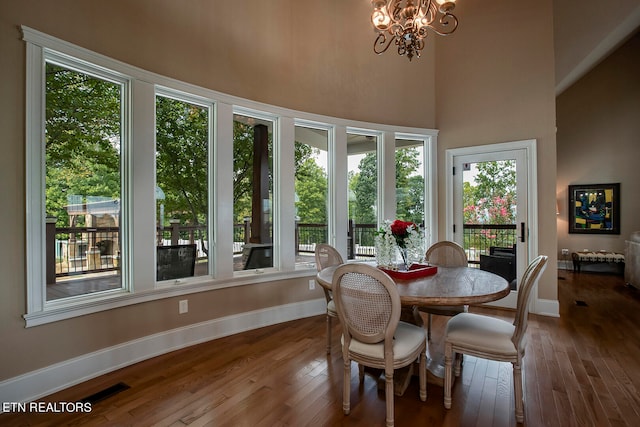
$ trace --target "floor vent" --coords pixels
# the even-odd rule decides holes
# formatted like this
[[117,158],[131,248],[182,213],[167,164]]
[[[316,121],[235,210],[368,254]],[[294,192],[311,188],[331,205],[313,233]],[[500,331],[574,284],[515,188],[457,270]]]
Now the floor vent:
[[85,403],[89,403],[94,404],[101,401],[113,396],[117,394],[130,388],[127,384],[121,382],[100,391],[84,398],[79,401]]
[[577,306],[584,306],[584,307],[588,306],[586,302],[581,300],[576,300],[575,302]]

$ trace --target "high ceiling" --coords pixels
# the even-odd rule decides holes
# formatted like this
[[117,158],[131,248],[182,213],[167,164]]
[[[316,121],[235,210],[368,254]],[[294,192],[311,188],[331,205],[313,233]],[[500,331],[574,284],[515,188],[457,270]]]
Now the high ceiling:
[[554,28],[556,83],[556,95],[560,94],[632,36],[640,27],[640,0],[608,0],[604,2],[600,0],[554,0]]

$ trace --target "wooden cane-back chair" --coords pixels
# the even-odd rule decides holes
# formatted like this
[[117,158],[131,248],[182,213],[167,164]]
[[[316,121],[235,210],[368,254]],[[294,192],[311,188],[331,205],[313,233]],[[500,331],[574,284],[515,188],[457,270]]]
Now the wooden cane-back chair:
[[426,370],[425,361],[426,341],[424,328],[400,321],[401,309],[400,298],[394,281],[385,273],[370,265],[354,263],[339,266],[333,276],[332,288],[334,300],[343,331],[342,346],[344,365],[343,396],[343,410],[346,415],[350,410],[351,360],[363,366],[385,370],[386,423],[388,427],[394,424],[394,385],[393,380],[394,370],[407,366],[419,359],[420,399],[426,401]]
[[[445,267],[464,267],[468,266],[468,262],[466,254],[462,246],[452,241],[440,241],[429,247],[426,253],[425,258],[428,264]],[[433,315],[450,316],[454,316],[460,313],[467,311],[467,307],[463,305],[458,306],[438,306],[420,307],[420,310],[428,314],[427,323],[427,338],[431,341],[431,327]]]
[[[330,266],[343,264],[344,262],[342,257],[334,247],[328,244],[317,244],[315,251],[315,256],[316,266],[318,271]],[[327,304],[326,319],[326,351],[328,355],[331,351],[332,333],[332,319],[337,318],[337,314],[332,296],[332,292],[327,288],[323,287],[324,292]]]
[[[516,421],[520,423],[524,421],[524,412],[522,378],[522,358],[524,357],[526,344],[525,335],[528,321],[529,303],[532,288],[546,267],[547,256],[540,255],[531,262],[524,273],[518,293],[516,311],[514,321],[510,322],[488,316],[470,313],[459,314],[448,321],[445,336],[445,363],[444,404],[445,408],[451,408],[452,367],[455,354],[466,354],[481,358],[512,363],[513,369],[515,400],[515,411]],[[457,364],[455,374],[459,376],[460,368]]]

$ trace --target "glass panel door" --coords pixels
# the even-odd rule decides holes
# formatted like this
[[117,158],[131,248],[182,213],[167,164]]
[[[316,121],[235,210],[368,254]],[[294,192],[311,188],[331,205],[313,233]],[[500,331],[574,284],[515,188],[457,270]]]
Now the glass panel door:
[[[517,291],[519,277],[524,271],[528,257],[527,250],[527,187],[526,158],[524,150],[510,150],[499,152],[454,156],[454,215],[455,219],[454,232],[455,240],[464,247],[471,266],[490,271],[503,277],[510,283],[513,291]],[[506,301],[505,305],[515,307],[515,298],[511,301]]]

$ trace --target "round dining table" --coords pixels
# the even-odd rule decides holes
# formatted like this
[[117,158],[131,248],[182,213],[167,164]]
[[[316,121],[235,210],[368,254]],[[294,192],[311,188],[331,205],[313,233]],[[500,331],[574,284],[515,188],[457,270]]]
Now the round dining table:
[[[418,310],[422,306],[448,306],[475,305],[498,300],[508,295],[511,291],[510,286],[506,279],[490,272],[470,267],[437,267],[437,273],[425,276],[404,279],[392,277],[397,286],[400,299],[404,311],[402,320],[412,322],[422,326],[423,322]],[[434,357],[427,347],[427,366],[428,382],[443,386],[444,370],[441,357]],[[334,272],[338,266],[330,266],[318,272],[316,278],[318,283],[325,288],[331,289]],[[401,395],[404,390],[398,390],[397,394]],[[404,389],[408,382],[404,381]]]
[[[437,273],[430,275],[408,279],[392,277],[397,286],[401,304],[405,306],[426,306],[443,305],[447,306],[458,305],[472,305],[499,300],[510,293],[509,283],[502,277],[484,270],[468,267],[437,267]],[[334,272],[338,266],[330,266],[317,273],[317,281],[320,285],[330,290]]]

